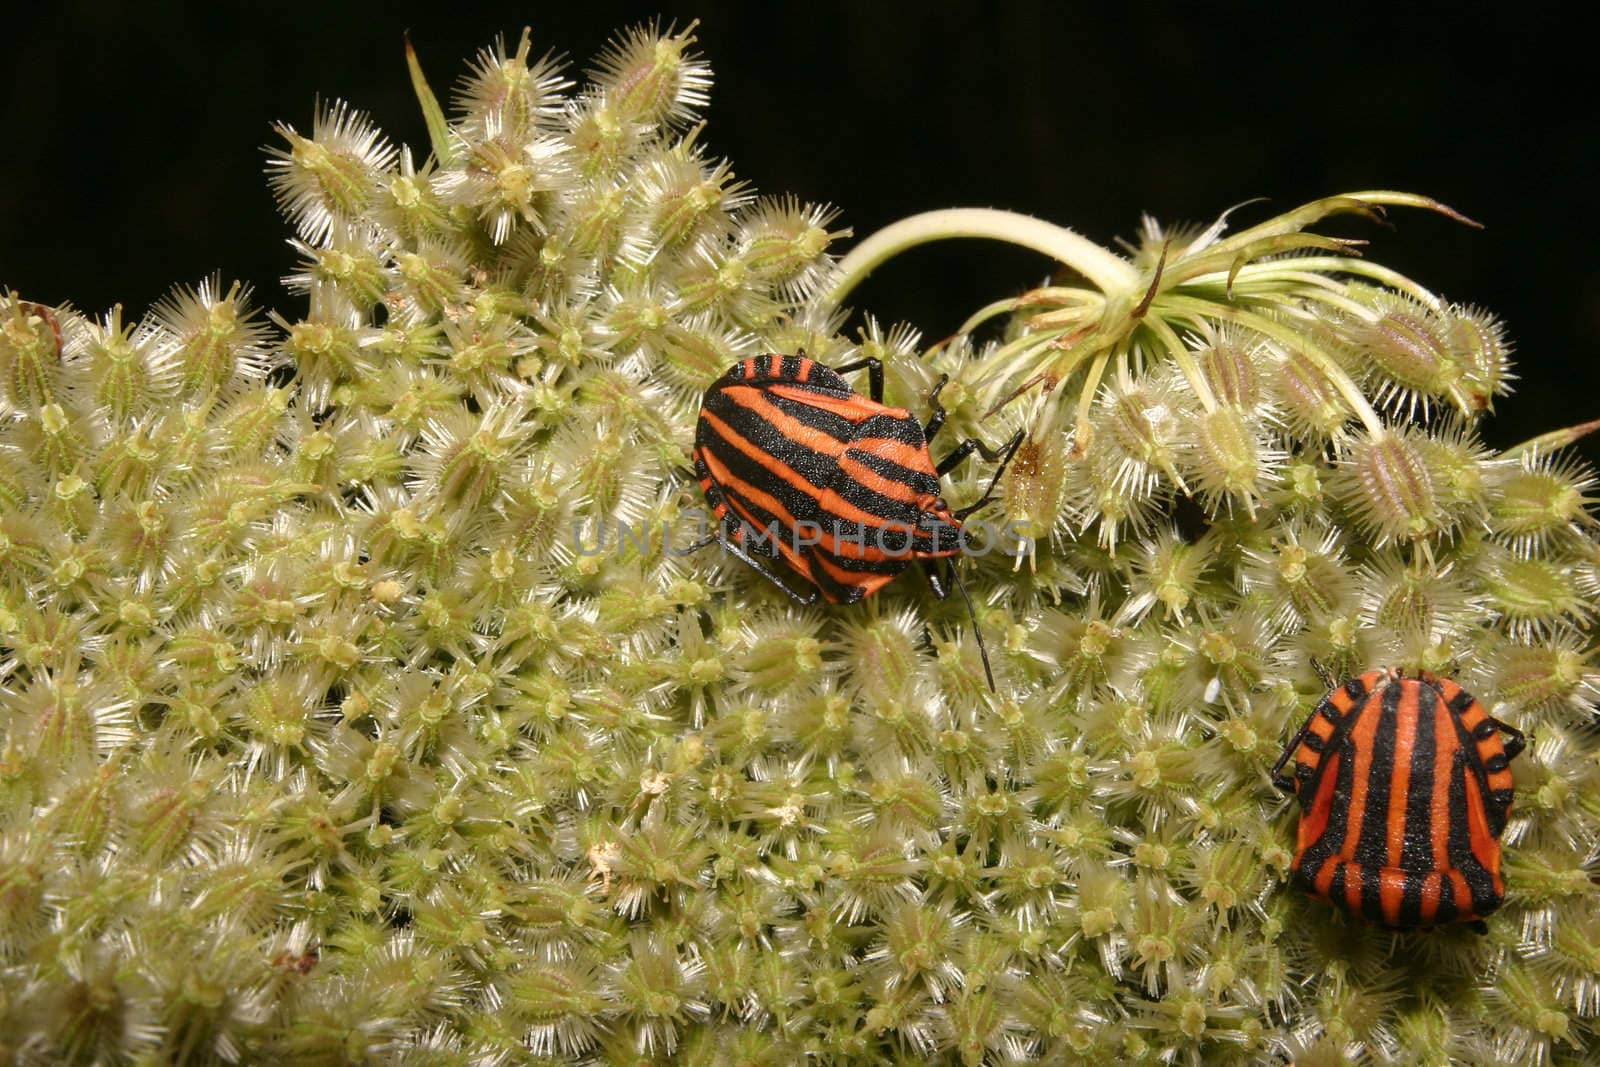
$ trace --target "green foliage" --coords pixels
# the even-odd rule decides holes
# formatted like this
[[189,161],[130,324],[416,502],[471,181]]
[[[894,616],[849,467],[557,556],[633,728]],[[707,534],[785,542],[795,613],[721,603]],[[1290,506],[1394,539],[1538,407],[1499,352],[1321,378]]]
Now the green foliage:
[[[0,298],[0,1060],[56,1062],[781,1063],[1581,1063],[1596,1038],[1600,763],[1591,652],[1600,585],[1591,471],[1552,452],[1562,435],[1496,455],[1475,428],[1511,376],[1501,327],[1304,230],[1328,212],[1433,202],[1386,192],[1332,199],[1242,232],[1168,235],[1151,225],[1132,260],[1094,259],[1098,289],[1056,286],[986,307],[961,334],[924,352],[910,329],[841,331],[831,210],[755,193],[704,146],[709,71],[685,29],[624,34],[580,87],[522,42],[480,53],[423,163],[340,103],[281,133],[270,181],[295,234],[304,317],[262,316],[243,286],[182,288],[138,322]],[[871,354],[886,361],[890,400],[917,409],[940,373],[954,431],[995,440],[1030,429],[992,513],[1038,535],[962,564],[999,685],[991,694],[959,597],[940,603],[910,577],[857,606],[798,608],[730,557],[681,554],[702,503],[686,462],[701,392],[738,358],[802,348],[827,364]],[[1362,925],[1284,888],[1295,817],[1265,772],[1319,693],[1311,656],[1345,675],[1383,664],[1446,671],[1531,738],[1506,839],[1507,902],[1484,937],[1456,928],[1396,935]],[[990,472],[969,462],[950,481],[952,504],[975,499]]]

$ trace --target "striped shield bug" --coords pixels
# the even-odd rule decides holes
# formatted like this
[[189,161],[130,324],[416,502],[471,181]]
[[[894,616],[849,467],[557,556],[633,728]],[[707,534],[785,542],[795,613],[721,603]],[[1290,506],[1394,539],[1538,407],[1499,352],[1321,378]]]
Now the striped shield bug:
[[[750,357],[733,366],[707,390],[700,410],[692,458],[696,474],[719,529],[700,546],[716,541],[799,603],[854,603],[874,593],[916,562],[924,570],[936,598],[944,599],[953,584],[967,603],[989,686],[995,685],[974,610],[951,559],[962,550],[962,521],[988,502],[1024,434],[1020,431],[998,450],[970,437],[935,465],[927,445],[946,420],[937,398],[947,379],[942,376],[928,398],[930,414],[925,423],[904,409],[884,405],[882,362],[870,358],[832,369],[801,354]],[[940,494],[939,479],[974,452],[999,465],[984,494],[972,504],[953,511]],[[803,594],[793,590],[757,559],[781,563],[810,587]],[[842,375],[866,369],[870,396],[857,394]]]
[[[1421,671],[1410,677],[1392,669],[1370,671],[1339,684],[1317,666],[1330,689],[1271,769],[1275,784],[1296,796],[1301,811],[1290,882],[1304,891],[1383,927],[1407,929],[1454,921],[1478,922],[1501,905],[1504,895],[1499,841],[1513,801],[1513,780],[1507,764],[1526,746],[1522,732],[1489,716],[1475,698],[1450,679]],[[1292,756],[1293,775],[1283,772]]]

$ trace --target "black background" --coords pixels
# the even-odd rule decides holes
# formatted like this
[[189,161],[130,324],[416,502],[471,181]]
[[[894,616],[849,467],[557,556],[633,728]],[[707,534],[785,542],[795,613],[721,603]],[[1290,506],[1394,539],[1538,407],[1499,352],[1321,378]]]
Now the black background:
[[[1600,168],[1592,39],[1572,21],[1577,9],[1513,4],[1495,8],[1320,5],[1293,15],[1274,6],[1208,7],[1160,3],[957,5],[742,4],[705,0],[662,8],[594,2],[529,5],[474,4],[139,8],[81,1],[9,16],[0,37],[0,78],[10,78],[0,129],[0,281],[29,299],[100,312],[116,301],[139,313],[176,282],[194,283],[215,269],[253,284],[260,304],[298,311],[277,280],[294,262],[261,170],[274,119],[309,129],[315,96],[343,98],[371,113],[390,138],[425,151],[426,135],[404,68],[401,33],[408,29],[441,96],[476,49],[532,23],[536,50],[566,53],[579,74],[617,29],[653,17],[702,19],[699,45],[716,70],[708,142],[761,190],[836,204],[858,237],[913,211],[966,204],[1013,208],[1069,225],[1104,244],[1133,233],[1142,210],[1166,222],[1203,221],[1252,196],[1270,198],[1234,217],[1243,224],[1324,194],[1382,187],[1427,192],[1485,223],[1481,232],[1417,212],[1394,212],[1395,230],[1342,220],[1333,230],[1374,240],[1369,254],[1452,299],[1491,307],[1511,324],[1522,381],[1485,430],[1496,445],[1600,415],[1600,287],[1593,191]],[[969,241],[924,248],[882,269],[851,301],[940,337],[974,307],[1037,282],[1047,266],[1032,254]]]

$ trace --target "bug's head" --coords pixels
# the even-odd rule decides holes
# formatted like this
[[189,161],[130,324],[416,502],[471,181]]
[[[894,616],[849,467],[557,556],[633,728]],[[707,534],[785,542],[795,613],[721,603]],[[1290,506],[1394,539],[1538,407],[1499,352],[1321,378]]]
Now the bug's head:
[[918,555],[924,557],[942,557],[956,555],[961,549],[962,524],[955,516],[946,501],[941,497],[935,497],[919,510],[917,534],[919,545]]

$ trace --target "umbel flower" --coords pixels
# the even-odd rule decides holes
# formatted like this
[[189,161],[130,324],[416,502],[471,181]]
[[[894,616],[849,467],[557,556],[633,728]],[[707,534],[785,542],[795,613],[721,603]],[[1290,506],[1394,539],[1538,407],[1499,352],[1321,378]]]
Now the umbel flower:
[[[140,317],[0,298],[0,1060],[55,1063],[720,1063],[1577,1064],[1592,1056],[1600,1003],[1595,618],[1600,595],[1594,472],[1561,452],[1586,426],[1493,452],[1477,429],[1512,381],[1504,327],[1308,229],[1330,214],[1450,208],[1395,191],[1336,196],[1241,229],[1172,233],[1149,221],[1125,257],[1042,221],[983,211],[938,212],[889,227],[836,262],[834,209],[758,194],[715,154],[701,119],[712,78],[686,27],[625,32],[585,75],[500,41],[472,61],[447,115],[411,56],[432,150],[398,149],[346,103],[317,106],[309,130],[282,123],[267,165],[300,265],[285,281],[303,309],[264,315],[246,288],[205,278]],[[954,432],[995,442],[1026,430],[993,512],[1030,536],[960,562],[996,676],[991,692],[965,610],[905,578],[853,607],[799,607],[728,554],[682,554],[704,505],[686,464],[701,393],[737,359],[802,349],[825,364],[882,359],[891,402],[918,410],[938,378]],[[1320,692],[1311,658],[1346,676],[1383,665],[1447,673],[1529,738],[1505,841],[1507,899],[1482,936],[1461,927],[1398,933],[1368,926],[1286,888],[1295,818],[1267,771]],[[998,237],[1042,250],[1065,267],[1050,286],[980,307],[954,337],[926,348],[910,327],[846,329],[842,302],[867,270],[911,243],[948,236]],[[992,470],[969,461],[947,480],[952,507],[976,499]]]

